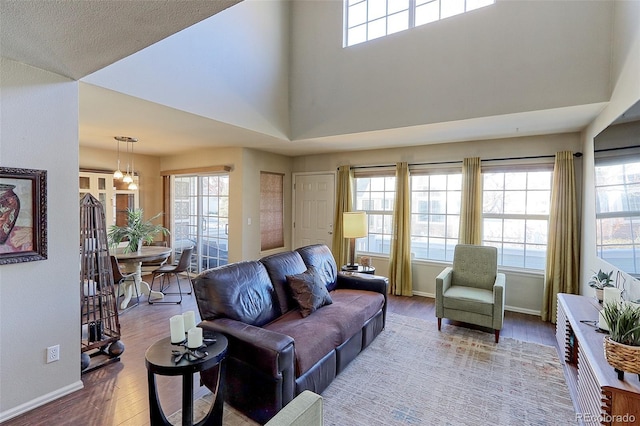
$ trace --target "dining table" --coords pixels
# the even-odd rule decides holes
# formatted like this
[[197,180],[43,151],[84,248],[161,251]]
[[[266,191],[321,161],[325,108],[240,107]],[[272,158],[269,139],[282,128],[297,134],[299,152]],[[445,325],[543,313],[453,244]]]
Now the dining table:
[[[125,252],[125,248],[119,246],[115,251],[114,255],[121,264],[127,273],[134,273],[134,284],[129,280],[122,290],[124,298],[120,305],[120,309],[125,309],[128,305],[136,289],[136,294],[145,294],[150,299],[159,299],[164,298],[164,293],[157,291],[152,291],[150,284],[142,280],[142,271],[141,266],[143,262],[158,262],[166,259],[172,254],[172,249],[168,247],[156,246],[142,246],[138,251],[132,252]],[[136,286],[134,290],[133,284]]]

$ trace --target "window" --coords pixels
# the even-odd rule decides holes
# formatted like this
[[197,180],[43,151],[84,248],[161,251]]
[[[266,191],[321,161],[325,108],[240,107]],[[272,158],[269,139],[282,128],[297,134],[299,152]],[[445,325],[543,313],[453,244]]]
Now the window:
[[344,0],[344,46],[350,46],[449,17],[493,4],[496,0]]
[[552,174],[551,170],[539,170],[534,171],[512,172],[483,172],[483,245],[494,246],[498,248],[498,264],[502,266],[541,270],[545,268]]
[[283,186],[284,175],[275,173],[260,172],[260,221],[261,243],[261,250],[268,250],[276,248],[284,247],[284,191]]
[[636,159],[627,157],[623,158],[618,157],[604,162],[596,162],[595,173],[596,197],[596,248],[598,256],[617,267],[634,275],[640,274],[640,162]]
[[416,259],[425,259],[447,261],[452,261],[454,248],[458,241],[459,220],[461,197],[461,173],[447,174],[419,175],[414,173],[411,177],[411,251]]
[[175,250],[176,259],[185,247],[194,246],[194,252],[192,256],[192,270],[198,273],[207,269],[227,264],[228,256],[229,175],[209,175],[207,176],[175,176],[173,180],[173,209],[172,246]]
[[392,234],[392,226],[395,195],[395,176],[372,176],[367,177],[355,177],[356,195],[355,210],[366,211],[368,218],[368,237],[362,238],[356,240],[356,250],[359,252],[364,252],[384,254],[390,254],[390,246]]

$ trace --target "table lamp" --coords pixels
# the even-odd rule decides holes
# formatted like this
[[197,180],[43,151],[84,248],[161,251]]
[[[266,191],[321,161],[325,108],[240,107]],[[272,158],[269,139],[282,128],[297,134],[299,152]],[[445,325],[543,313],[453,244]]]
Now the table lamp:
[[368,235],[367,226],[367,216],[365,212],[343,212],[343,238],[350,238],[350,251],[349,262],[347,266],[348,269],[357,269],[358,265],[355,261],[355,239],[367,236]]

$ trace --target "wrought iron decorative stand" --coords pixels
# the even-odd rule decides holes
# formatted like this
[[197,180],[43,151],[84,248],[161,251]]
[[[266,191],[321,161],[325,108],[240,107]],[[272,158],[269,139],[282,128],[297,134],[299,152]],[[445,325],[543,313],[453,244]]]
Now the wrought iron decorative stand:
[[106,224],[104,208],[100,202],[90,194],[85,194],[80,203],[80,289],[81,311],[81,367],[82,373],[88,372],[112,362],[119,361],[124,348],[120,338],[121,337],[117,306],[117,302],[108,246]]

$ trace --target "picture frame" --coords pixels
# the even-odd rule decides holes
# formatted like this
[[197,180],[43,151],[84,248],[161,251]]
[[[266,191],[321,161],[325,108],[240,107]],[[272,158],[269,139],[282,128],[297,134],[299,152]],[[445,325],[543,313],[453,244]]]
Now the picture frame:
[[47,207],[46,170],[42,170],[0,167],[0,265],[43,260],[47,259]]

